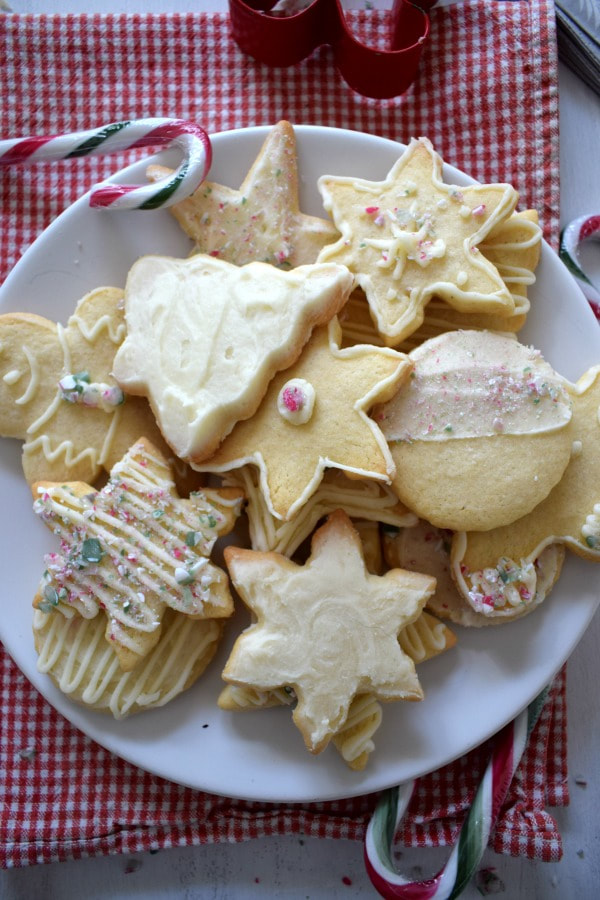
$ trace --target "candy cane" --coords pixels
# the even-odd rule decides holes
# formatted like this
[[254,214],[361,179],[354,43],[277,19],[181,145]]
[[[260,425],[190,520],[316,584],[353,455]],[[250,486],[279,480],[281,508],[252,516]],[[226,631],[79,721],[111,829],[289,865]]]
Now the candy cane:
[[592,282],[581,266],[578,253],[580,244],[589,239],[600,240],[600,214],[591,216],[583,216],[569,223],[561,233],[559,254],[564,263],[574,276],[595,313],[596,317],[600,319],[600,291]]
[[206,177],[210,167],[212,154],[210,140],[204,129],[194,123],[179,119],[149,118],[112,123],[100,128],[59,135],[25,137],[0,141],[0,165],[29,164],[45,160],[64,160],[143,147],[176,145],[183,150],[184,159],[175,172],[157,182],[139,186],[117,184],[107,181],[93,187],[90,193],[90,207],[116,209],[151,209],[172,204],[190,195]]
[[413,790],[414,782],[390,789],[383,794],[368,825],[365,841],[365,864],[372,883],[383,897],[401,900],[448,900],[459,896],[470,880],[480,861],[503,802],[530,735],[545,703],[549,688],[546,688],[522,713],[499,733],[489,762],[457,841],[446,864],[436,876],[420,882],[411,881],[396,871],[392,857],[392,849],[395,833],[407,807]]

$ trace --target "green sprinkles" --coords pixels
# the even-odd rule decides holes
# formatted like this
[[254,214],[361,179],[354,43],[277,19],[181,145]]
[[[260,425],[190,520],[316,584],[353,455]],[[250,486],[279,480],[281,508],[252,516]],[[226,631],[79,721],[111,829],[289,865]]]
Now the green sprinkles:
[[89,538],[83,541],[81,551],[81,556],[84,561],[90,563],[96,563],[100,562],[104,554],[99,541],[97,538]]

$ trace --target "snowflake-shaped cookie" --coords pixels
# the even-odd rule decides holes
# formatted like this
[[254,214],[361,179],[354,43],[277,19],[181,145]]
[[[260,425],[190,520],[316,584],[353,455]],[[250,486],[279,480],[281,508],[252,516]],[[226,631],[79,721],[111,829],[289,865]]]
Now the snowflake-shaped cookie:
[[420,700],[423,694],[411,659],[401,650],[397,634],[417,617],[435,587],[435,578],[393,569],[382,576],[370,575],[365,566],[360,539],[345,513],[338,509],[313,536],[311,556],[304,566],[297,566],[284,556],[232,547],[225,548],[226,560],[234,585],[258,620],[238,637],[222,675],[227,682],[267,690],[290,687],[298,699],[293,716],[309,750],[318,754],[344,725],[354,696],[369,693],[381,700]]

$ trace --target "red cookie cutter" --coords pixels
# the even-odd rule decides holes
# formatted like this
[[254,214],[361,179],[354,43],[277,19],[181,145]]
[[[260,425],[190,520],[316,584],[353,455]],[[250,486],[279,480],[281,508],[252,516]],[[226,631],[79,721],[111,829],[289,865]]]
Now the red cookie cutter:
[[228,0],[232,34],[240,49],[258,61],[270,66],[283,67],[294,65],[307,57],[318,47],[324,44],[331,45],[337,67],[350,87],[367,97],[385,99],[401,95],[414,80],[424,44],[428,38],[430,25],[428,13],[437,0],[418,0],[414,3],[403,0],[394,0],[391,12],[390,35],[390,49],[382,51],[366,45],[354,37],[349,30],[340,0],[315,0],[306,8],[294,14],[284,16],[271,11],[278,0]]

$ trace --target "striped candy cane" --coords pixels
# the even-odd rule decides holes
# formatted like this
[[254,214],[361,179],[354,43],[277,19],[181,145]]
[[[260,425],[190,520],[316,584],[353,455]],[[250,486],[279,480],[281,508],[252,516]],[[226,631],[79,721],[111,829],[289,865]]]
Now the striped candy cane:
[[600,240],[600,215],[587,215],[572,221],[564,228],[561,234],[559,254],[562,260],[578,282],[584,294],[588,300],[597,318],[600,319],[600,291],[584,271],[579,260],[579,246],[585,241],[591,239]]
[[174,173],[157,182],[139,186],[118,184],[107,181],[91,188],[90,207],[110,209],[151,209],[171,205],[188,196],[196,189],[208,174],[212,157],[210,140],[204,129],[194,123],[179,119],[150,118],[112,123],[95,129],[59,135],[25,137],[0,141],[0,166],[34,163],[40,161],[73,159],[89,155],[96,155],[143,147],[175,145],[183,151],[184,159]]
[[499,733],[489,762],[457,841],[446,864],[438,874],[429,879],[419,882],[411,881],[396,871],[392,857],[392,848],[395,834],[412,795],[414,782],[390,789],[383,794],[368,825],[365,841],[365,864],[373,885],[383,897],[403,900],[452,900],[460,895],[477,869],[513,777],[530,735],[545,703],[549,688],[546,688],[522,713]]

